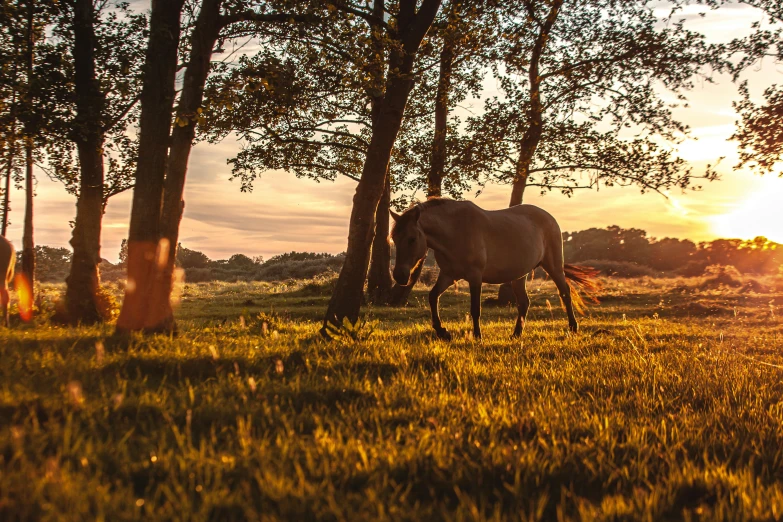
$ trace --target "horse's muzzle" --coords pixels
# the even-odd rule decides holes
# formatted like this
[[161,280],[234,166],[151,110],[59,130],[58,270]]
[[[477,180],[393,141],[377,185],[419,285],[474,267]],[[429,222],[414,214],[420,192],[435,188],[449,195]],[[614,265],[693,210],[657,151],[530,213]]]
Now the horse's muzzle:
[[401,286],[408,286],[410,279],[410,271],[399,270],[395,269],[393,272],[393,277],[396,283]]

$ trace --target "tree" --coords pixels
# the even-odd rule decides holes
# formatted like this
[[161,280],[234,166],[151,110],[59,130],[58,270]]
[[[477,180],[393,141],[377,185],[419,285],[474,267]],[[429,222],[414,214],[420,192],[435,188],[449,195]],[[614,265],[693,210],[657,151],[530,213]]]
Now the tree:
[[188,249],[179,244],[177,250],[176,264],[182,268],[204,268],[208,267],[211,261],[207,255],[199,251]]
[[161,268],[167,261],[164,257],[168,252],[168,246],[159,247],[161,205],[171,123],[171,117],[175,95],[175,78],[177,67],[177,53],[181,29],[180,18],[184,0],[171,0],[166,2],[153,2],[150,18],[150,33],[145,60],[143,84],[141,94],[140,136],[128,242],[128,276],[123,304],[117,323],[117,331],[156,331],[169,329],[170,325],[161,322],[170,316],[170,304],[154,298],[156,286],[161,285],[160,276]]
[[[661,27],[652,5],[637,2],[542,0],[516,3],[503,13],[502,63],[494,70],[504,96],[487,101],[484,114],[467,122],[473,137],[455,164],[468,176],[480,183],[491,181],[512,184],[511,206],[522,202],[526,186],[539,186],[543,191],[555,189],[570,195],[576,189],[615,185],[636,185],[643,191],[662,192],[673,187],[688,188],[698,176],[662,142],[679,140],[689,129],[673,117],[671,108],[655,90],[662,86],[684,101],[683,93],[692,86],[694,76],[702,73],[708,64],[721,64],[718,49],[706,45],[701,35],[684,29],[682,21]],[[716,174],[709,168],[702,178],[713,179]]]
[[[317,180],[333,180],[338,174],[359,182],[371,142],[373,119],[382,101],[387,78],[384,62],[398,43],[391,28],[384,23],[385,4],[381,1],[372,3],[372,9],[358,11],[343,3],[334,3],[326,21],[295,36],[286,50],[284,62],[277,55],[262,54],[240,60],[240,65],[215,78],[208,90],[215,109],[207,115],[212,140],[218,140],[232,132],[237,133],[246,144],[233,160],[233,177],[240,180],[242,190],[251,190],[255,180],[265,171],[279,169]],[[419,179],[422,174],[397,166],[411,163],[395,144],[390,165],[390,175],[376,211],[372,259],[367,280],[369,300],[379,303],[387,301],[392,282],[389,272],[388,215],[391,192],[410,185],[405,182],[411,171]],[[417,133],[426,126],[409,122],[427,122],[426,136],[430,136],[432,115],[431,93],[437,82],[438,55],[435,51],[441,28],[424,41],[409,75],[416,80],[410,98],[414,105],[408,109],[399,134]],[[446,27],[450,22],[443,20],[436,23]],[[466,7],[462,15],[471,13]]]
[[[399,187],[414,193],[425,189],[428,198],[441,196],[446,182],[446,191],[453,197],[460,198],[470,187],[464,180],[452,175],[449,163],[460,143],[460,120],[450,115],[450,111],[470,95],[479,97],[482,86],[483,73],[493,58],[495,34],[495,6],[483,2],[451,1],[444,7],[442,16],[434,23],[435,34],[429,41],[437,51],[435,55],[437,65],[433,99],[429,82],[422,82],[423,88],[413,94],[414,113],[428,115],[422,118],[406,118],[392,161],[392,173]],[[389,292],[388,303],[397,307],[405,304],[425,265],[421,265],[413,272],[409,286],[394,285]],[[383,198],[376,214],[388,216],[390,209]],[[376,227],[376,244],[381,233],[385,242],[389,232],[387,223],[385,228]],[[398,198],[397,207],[404,207],[404,198]],[[374,255],[371,265],[371,274],[377,261]],[[415,176],[405,176],[406,172],[415,172]],[[389,274],[387,262],[383,273]]]
[[36,27],[36,14],[35,3],[31,0],[26,1],[26,22],[24,52],[26,90],[21,101],[24,108],[23,122],[25,160],[25,203],[21,273],[26,277],[30,284],[31,292],[34,292],[35,270],[35,247],[33,234],[34,162],[33,154],[36,125],[33,96],[35,44],[40,35]]
[[[740,116],[736,131],[731,138],[739,142],[740,161],[735,168],[741,168],[746,166],[759,173],[776,173],[783,178],[783,130],[780,123],[783,119],[783,85],[772,85],[763,92],[764,103],[758,105],[751,100],[747,80],[740,84],[741,100],[734,103],[734,108]],[[764,28],[760,22],[753,23],[753,32],[749,37],[732,41],[729,47],[730,54],[742,56],[740,60],[731,67],[734,79],[738,79],[741,72],[765,59],[771,58],[777,64],[783,63],[783,4],[775,0],[748,0],[743,2],[762,11],[769,28]]]
[[[132,284],[126,287],[125,297],[117,326],[117,331],[173,332],[176,326],[170,302],[179,227],[184,207],[183,194],[189,156],[202,108],[205,84],[211,68],[211,57],[222,30],[240,23],[237,33],[256,34],[255,24],[265,22],[286,22],[307,19],[308,15],[285,12],[266,13],[253,11],[243,2],[225,2],[226,10],[222,11],[224,0],[201,0],[191,34],[187,34],[188,58],[170,140],[172,148],[167,147],[175,95],[174,76],[176,72],[177,50],[181,29],[179,21],[182,3],[178,0],[158,10],[161,25],[157,30],[152,26],[146,61],[147,72],[141,94],[141,136],[129,236],[128,277]],[[145,113],[145,98],[149,110]]]
[[[69,192],[77,196],[77,210],[71,241],[74,253],[65,293],[67,320],[73,324],[82,323],[89,324],[102,321],[105,308],[100,303],[100,250],[102,215],[108,198],[131,187],[136,140],[128,136],[127,128],[136,117],[142,55],[140,51],[146,23],[145,16],[130,14],[127,4],[101,4],[99,8],[90,0],[77,0],[61,4],[53,29],[55,41],[45,49],[43,75],[54,102],[48,103],[47,148],[51,177],[62,181]],[[78,160],[74,162],[74,147]]]
[[23,19],[22,10],[24,6],[19,3],[4,2],[0,8],[0,68],[0,136],[0,144],[2,144],[3,174],[2,199],[0,232],[5,238],[9,222],[11,184],[14,178],[20,179],[21,169],[19,151],[19,142],[20,136],[18,132],[20,95],[23,87],[23,82],[20,67],[22,45],[24,41],[21,19]]
[[435,17],[440,5],[440,0],[424,0],[417,12],[415,0],[400,0],[397,13],[391,13],[395,28],[387,34],[394,44],[389,51],[386,66],[387,72],[384,88],[373,105],[373,114],[370,140],[360,180],[357,186],[349,226],[348,246],[345,261],[325,315],[321,334],[329,336],[327,325],[341,326],[346,319],[353,324],[357,321],[362,298],[363,286],[367,271],[370,251],[375,234],[375,213],[385,188],[392,149],[403,119],[403,115],[414,80],[410,77],[420,45]]

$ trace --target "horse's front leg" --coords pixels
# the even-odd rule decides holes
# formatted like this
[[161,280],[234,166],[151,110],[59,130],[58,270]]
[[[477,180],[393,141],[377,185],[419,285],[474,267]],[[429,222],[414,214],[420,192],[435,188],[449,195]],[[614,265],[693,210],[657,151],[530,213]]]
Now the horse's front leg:
[[438,338],[445,340],[451,340],[452,336],[442,325],[439,315],[439,297],[455,280],[441,272],[440,273],[436,282],[429,294],[429,301],[431,309],[432,325],[436,332]]
[[473,322],[474,340],[481,340],[480,318],[481,314],[481,303],[482,283],[480,279],[477,281],[474,280],[469,282],[471,301],[471,314]]

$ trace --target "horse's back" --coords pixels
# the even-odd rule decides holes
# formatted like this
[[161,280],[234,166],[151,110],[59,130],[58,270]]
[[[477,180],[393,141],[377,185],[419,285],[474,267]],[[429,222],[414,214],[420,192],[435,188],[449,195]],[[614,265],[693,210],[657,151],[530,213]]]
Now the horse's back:
[[502,283],[522,277],[539,265],[552,247],[553,241],[561,235],[556,220],[549,213],[539,207],[525,204],[499,210],[485,211],[488,225],[485,234],[485,243],[487,254],[487,261],[484,281],[490,283]]

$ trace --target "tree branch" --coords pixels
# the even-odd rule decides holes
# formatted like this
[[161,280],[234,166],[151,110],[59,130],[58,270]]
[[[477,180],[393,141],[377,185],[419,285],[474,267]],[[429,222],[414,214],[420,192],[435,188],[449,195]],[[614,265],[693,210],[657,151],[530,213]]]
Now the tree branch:
[[114,119],[108,123],[102,128],[102,132],[107,132],[120,122],[132,109],[140,99],[141,93],[140,91],[134,98]]
[[305,14],[285,13],[262,14],[251,10],[241,12],[229,15],[220,15],[220,27],[224,28],[234,23],[243,22],[253,22],[257,23],[272,22],[287,22],[292,21],[297,22],[316,23],[324,20],[317,15],[310,13]]
[[358,183],[361,179],[338,168],[315,163],[292,163],[288,165],[291,167],[314,168],[329,171],[333,171],[346,177]]

